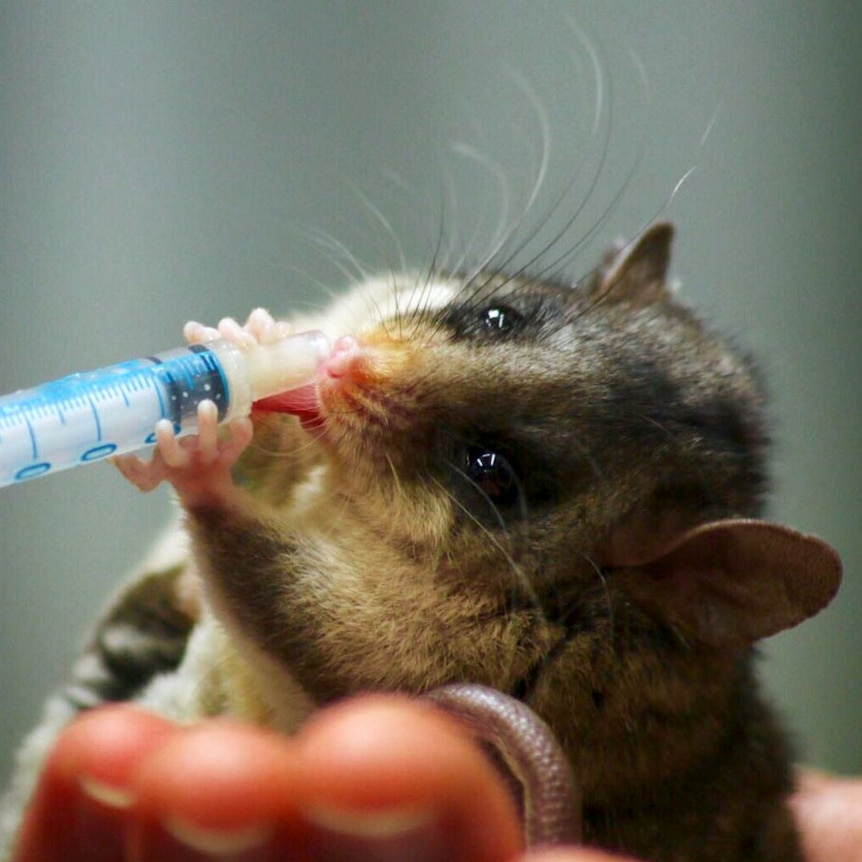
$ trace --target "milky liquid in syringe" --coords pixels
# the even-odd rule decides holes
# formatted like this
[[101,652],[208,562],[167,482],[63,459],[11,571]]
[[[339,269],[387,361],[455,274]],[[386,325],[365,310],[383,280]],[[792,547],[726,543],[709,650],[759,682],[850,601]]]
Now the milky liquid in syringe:
[[203,399],[215,402],[221,421],[248,414],[254,401],[299,387],[312,380],[319,364],[329,352],[329,342],[321,332],[305,332],[246,349],[226,340],[196,344],[89,372],[71,375],[39,386],[0,397],[0,486],[12,484],[153,445],[155,422],[168,418],[179,436],[197,431],[197,407]]

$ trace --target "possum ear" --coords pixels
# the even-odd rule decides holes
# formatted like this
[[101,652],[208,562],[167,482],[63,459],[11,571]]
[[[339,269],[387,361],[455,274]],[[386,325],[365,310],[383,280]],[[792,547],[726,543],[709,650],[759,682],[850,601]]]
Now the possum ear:
[[760,520],[732,519],[704,524],[684,533],[649,560],[621,568],[617,572],[633,599],[672,626],[685,637],[708,646],[720,648],[740,648],[794,626],[817,613],[828,604],[837,592],[841,579],[841,562],[835,550],[819,538],[808,536],[781,525]]
[[592,288],[595,297],[610,302],[630,302],[645,305],[667,297],[671,294],[666,282],[674,229],[670,223],[663,222],[653,225],[632,243],[610,253],[604,263]]

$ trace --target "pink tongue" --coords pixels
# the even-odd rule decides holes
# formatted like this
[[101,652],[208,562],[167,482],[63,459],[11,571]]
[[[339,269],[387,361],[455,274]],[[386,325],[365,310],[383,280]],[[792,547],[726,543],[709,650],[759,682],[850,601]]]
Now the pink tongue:
[[264,398],[254,402],[254,410],[262,412],[274,412],[285,413],[298,416],[305,420],[317,418],[319,414],[315,383],[310,383],[293,390]]

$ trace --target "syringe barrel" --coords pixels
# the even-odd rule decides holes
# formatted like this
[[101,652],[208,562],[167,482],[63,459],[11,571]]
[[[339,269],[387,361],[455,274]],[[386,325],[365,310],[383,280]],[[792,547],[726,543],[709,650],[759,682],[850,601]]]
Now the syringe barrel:
[[146,447],[154,442],[154,425],[163,418],[171,421],[178,436],[197,431],[197,408],[202,400],[212,400],[218,408],[220,421],[249,413],[254,400],[296,388],[312,380],[319,364],[328,351],[328,341],[320,332],[306,332],[268,344],[245,349],[225,340],[184,347],[90,372],[75,374],[26,390],[0,397],[0,487]]

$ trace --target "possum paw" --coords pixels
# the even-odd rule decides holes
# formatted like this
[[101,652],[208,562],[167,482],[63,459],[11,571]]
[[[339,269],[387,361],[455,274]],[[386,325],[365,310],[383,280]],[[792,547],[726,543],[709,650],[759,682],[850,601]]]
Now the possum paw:
[[185,326],[183,332],[187,341],[192,344],[210,342],[217,339],[225,339],[242,348],[250,348],[260,344],[268,344],[292,334],[292,327],[284,321],[276,321],[265,309],[257,308],[251,312],[244,325],[240,325],[235,319],[228,317],[222,319],[216,327],[209,327],[195,321],[189,321]]
[[151,460],[144,460],[134,455],[121,456],[113,459],[120,472],[140,490],[150,491],[166,480],[174,487],[182,503],[187,507],[230,502],[239,492],[232,479],[231,469],[252,439],[253,431],[251,420],[246,417],[233,420],[224,429],[219,429],[217,408],[212,401],[202,401],[198,408],[198,432],[195,436],[177,438],[169,420],[163,420],[156,424],[156,450]]
[[[253,431],[251,420],[247,418],[236,419],[219,429],[216,406],[211,401],[202,401],[198,409],[198,430],[196,435],[177,438],[169,420],[161,420],[155,427],[156,450],[151,460],[144,460],[131,454],[115,458],[114,462],[124,476],[142,491],[152,490],[164,481],[173,485],[181,501],[187,506],[229,502],[239,493],[232,480],[231,469],[250,442]],[[215,328],[190,320],[184,327],[184,336],[189,344],[204,344],[222,338],[245,350],[283,338],[292,332],[289,324],[275,320],[265,309],[257,308],[252,311],[243,326],[231,317],[223,318]]]

